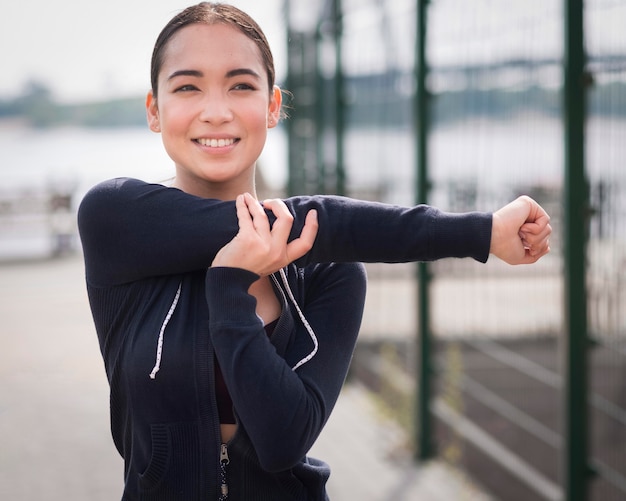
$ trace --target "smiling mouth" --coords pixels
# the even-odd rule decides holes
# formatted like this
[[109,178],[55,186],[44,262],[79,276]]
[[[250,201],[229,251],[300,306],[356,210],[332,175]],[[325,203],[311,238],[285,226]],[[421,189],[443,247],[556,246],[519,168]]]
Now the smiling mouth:
[[203,146],[214,148],[220,148],[230,146],[239,140],[234,138],[226,139],[215,139],[199,138],[194,141]]

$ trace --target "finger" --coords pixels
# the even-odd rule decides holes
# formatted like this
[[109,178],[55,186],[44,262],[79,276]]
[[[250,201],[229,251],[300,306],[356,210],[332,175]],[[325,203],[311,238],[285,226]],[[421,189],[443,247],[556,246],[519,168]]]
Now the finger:
[[235,201],[239,227],[240,232],[245,231],[253,230],[253,222],[247,204],[246,205],[244,194],[237,196]]
[[245,192],[244,199],[250,216],[251,216],[253,225],[256,230],[263,233],[270,233],[270,227],[268,219],[262,206],[251,194]]
[[549,216],[545,215],[536,219],[528,221],[528,219],[520,228],[520,230],[531,233],[535,234],[539,234],[545,231],[551,231],[550,220]]
[[549,252],[550,248],[547,241],[543,245],[539,246],[534,245],[530,244],[524,244],[524,253],[521,259],[514,264],[530,264],[534,263]]
[[543,227],[530,223],[522,226],[519,233],[523,241],[528,243],[532,246],[533,245],[537,245],[548,240],[552,232],[552,227],[548,224]]
[[[526,195],[522,195],[515,200],[512,204],[519,204],[520,210],[524,210],[528,212],[524,221],[528,223],[533,222],[538,222],[542,220],[549,220],[549,216],[542,206],[538,204],[535,200],[530,197]],[[521,208],[525,205],[526,209]]]
[[532,249],[527,251],[527,259],[526,264],[531,264],[537,261],[541,258],[546,255],[550,252],[550,246],[548,245],[546,246],[540,250],[534,250]]
[[287,256],[290,263],[298,259],[307,253],[312,247],[317,235],[319,224],[318,225],[317,211],[313,209],[308,212],[305,220],[305,224],[299,237],[295,239],[287,245]]
[[271,199],[263,202],[264,207],[272,211],[276,219],[273,224],[272,229],[272,235],[282,244],[286,243],[290,235],[293,223],[293,217],[286,205],[281,199]]
[[543,255],[549,251],[550,245],[550,234],[549,233],[539,236],[520,235],[524,248],[533,256],[538,256]]
[[552,229],[549,223],[550,218],[546,211],[538,204],[534,200],[530,199],[531,209],[526,221],[520,228],[520,237],[529,255],[536,260],[549,252],[549,239]]
[[542,232],[551,230],[549,223],[549,219],[544,219],[537,222],[527,222],[523,224],[520,228],[520,230],[534,234],[538,234]]

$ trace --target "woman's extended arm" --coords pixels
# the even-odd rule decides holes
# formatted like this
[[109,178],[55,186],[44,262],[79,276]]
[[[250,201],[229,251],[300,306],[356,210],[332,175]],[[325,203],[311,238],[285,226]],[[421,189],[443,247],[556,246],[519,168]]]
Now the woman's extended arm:
[[[131,179],[116,179],[101,184],[92,189],[82,201],[78,216],[79,227],[85,258],[88,281],[95,286],[115,285],[153,276],[181,273],[208,267],[219,250],[237,234],[238,226],[234,201],[222,201],[199,198],[175,189]],[[312,208],[317,211],[319,229],[313,249],[301,258],[299,264],[336,261],[397,262],[431,260],[449,257],[470,257],[483,262],[487,260],[491,246],[492,214],[478,212],[458,214],[445,213],[429,206],[404,207],[332,196],[290,197],[285,202],[294,219],[290,240],[300,236],[308,213]],[[509,224],[503,225],[509,242],[518,235],[519,230]],[[511,218],[509,210],[505,215],[507,221],[520,219]]]

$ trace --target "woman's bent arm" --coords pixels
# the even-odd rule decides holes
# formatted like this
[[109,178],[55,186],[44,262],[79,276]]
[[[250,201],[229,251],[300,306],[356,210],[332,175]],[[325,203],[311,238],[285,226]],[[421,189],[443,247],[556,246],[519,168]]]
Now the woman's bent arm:
[[[262,323],[254,312],[255,299],[247,293],[247,288],[258,276],[245,270],[234,268],[209,268],[206,280],[207,301],[210,313],[210,331],[213,344],[240,423],[245,429],[253,444],[263,468],[269,471],[280,471],[290,468],[302,459],[317,438],[332,411],[347,373],[361,322],[366,284],[364,268],[361,264],[344,263],[308,267],[301,271],[306,281],[306,299],[301,308],[318,341],[318,350],[313,358],[296,370],[291,368],[312,352],[313,344],[308,332],[297,317],[291,342],[285,354],[279,354],[264,332]],[[280,335],[276,330],[272,336]]]

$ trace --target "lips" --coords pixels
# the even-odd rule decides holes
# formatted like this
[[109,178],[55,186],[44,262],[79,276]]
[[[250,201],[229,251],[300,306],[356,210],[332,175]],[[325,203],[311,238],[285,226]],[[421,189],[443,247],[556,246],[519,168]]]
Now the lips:
[[210,138],[199,138],[194,141],[203,146],[213,148],[221,148],[233,145],[239,139],[229,138],[222,138],[218,139]]

